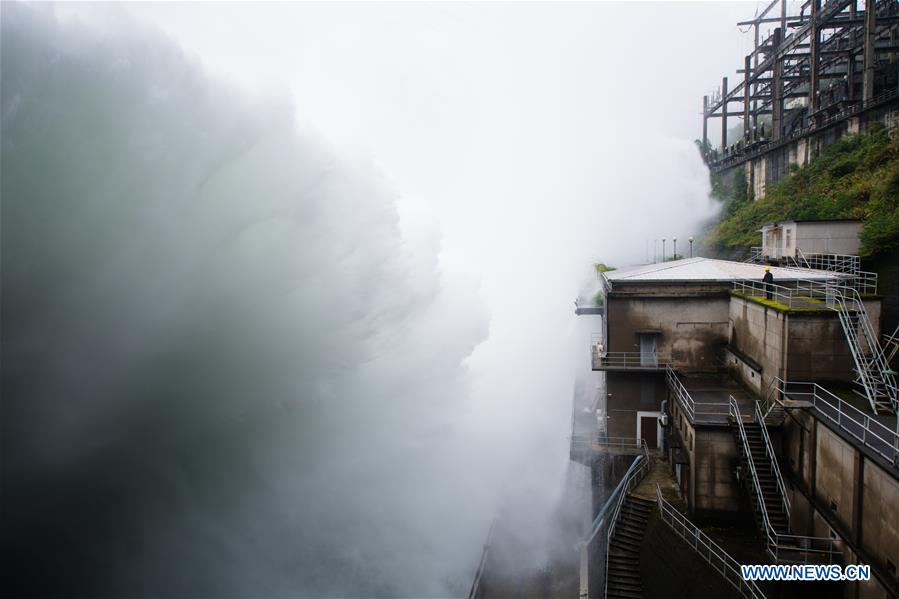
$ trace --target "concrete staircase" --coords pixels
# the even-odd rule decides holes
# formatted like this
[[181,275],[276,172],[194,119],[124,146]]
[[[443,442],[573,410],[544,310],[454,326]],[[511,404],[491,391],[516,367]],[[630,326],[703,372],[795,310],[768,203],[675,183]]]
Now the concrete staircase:
[[643,595],[639,558],[648,516],[655,503],[629,494],[622,505],[608,551],[608,562],[606,598],[640,599]]
[[[743,472],[749,477],[749,469],[746,452],[748,450],[756,467],[759,485],[767,513],[769,521],[777,533],[784,535],[789,534],[789,522],[788,515],[784,513],[783,504],[776,481],[770,470],[770,461],[766,452],[761,426],[758,422],[744,422],[744,427],[748,443],[748,448],[742,447],[742,441],[735,424],[733,428],[737,444],[741,451],[741,461]],[[755,493],[750,493],[757,524],[764,532],[764,521],[762,510]]]

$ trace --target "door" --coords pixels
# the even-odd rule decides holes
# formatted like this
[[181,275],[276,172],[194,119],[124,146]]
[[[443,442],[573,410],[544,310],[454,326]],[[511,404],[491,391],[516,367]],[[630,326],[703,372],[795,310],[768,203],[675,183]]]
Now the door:
[[657,366],[657,334],[640,334],[639,338],[640,342],[640,362],[641,366]]
[[650,449],[658,449],[657,434],[657,422],[658,420],[656,416],[640,416],[640,427],[641,435]]

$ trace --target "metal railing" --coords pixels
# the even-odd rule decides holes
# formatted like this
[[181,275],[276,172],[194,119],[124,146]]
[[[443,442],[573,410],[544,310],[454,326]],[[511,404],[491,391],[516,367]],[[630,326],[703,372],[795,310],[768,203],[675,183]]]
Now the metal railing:
[[614,369],[655,370],[664,368],[672,363],[671,355],[667,353],[653,352],[649,353],[643,352],[601,352],[598,346],[594,344],[592,348],[592,360],[593,370]]
[[899,468],[899,434],[874,418],[817,384],[809,382],[788,382],[776,377],[775,382],[775,393],[769,395],[769,400],[777,403],[784,408],[792,407],[784,404],[784,399],[799,399],[807,402],[821,418],[830,422],[871,451],[878,455],[895,468]]
[[720,546],[663,498],[659,484],[656,484],[656,498],[662,520],[705,560],[709,566],[717,572],[744,597],[752,599],[762,599],[766,596],[761,590],[756,582],[744,580],[739,563],[733,558]]
[[743,262],[748,263],[754,263],[759,264],[763,262],[763,247],[759,246],[751,246],[750,249],[749,257]]
[[771,523],[768,513],[763,493],[748,441],[742,416],[736,401],[731,395],[729,403],[731,407],[731,416],[736,423],[747,464],[758,511],[762,521],[762,531],[765,537],[766,550],[777,563],[785,562],[818,563],[823,562],[832,563],[838,560],[841,554],[835,545],[835,539],[778,533]]
[[888,411],[899,412],[899,388],[885,357],[885,351],[881,346],[868,317],[861,297],[857,290],[850,288],[837,288],[828,301],[837,312],[856,365],[857,383],[861,385],[874,412]]
[[606,536],[606,548],[604,576],[604,596],[608,597],[609,547],[616,528],[621,509],[626,497],[642,480],[650,468],[649,456],[648,453],[642,456],[638,456],[637,460],[641,460],[641,465],[635,469],[629,470],[629,474],[623,479],[617,499],[609,516],[609,523]]
[[[650,468],[649,451],[636,457],[619,483],[599,511],[590,527],[590,531],[581,546],[580,575],[580,589],[579,596],[583,599],[590,597],[590,589],[601,581],[604,589],[608,565],[608,541],[609,535],[606,535],[606,545],[594,548],[603,528],[613,528],[625,496],[641,481]],[[597,573],[595,568],[590,568],[591,562],[602,566],[601,570]]]
[[769,470],[776,483],[781,502],[781,506],[789,527],[791,507],[777,459],[765,422],[765,416],[762,412],[760,402],[754,402],[756,420],[760,428],[768,461]]
[[648,448],[645,439],[641,438],[640,439],[629,437],[611,437],[610,436],[571,436],[571,449],[590,450],[600,451],[604,448],[612,448],[623,452],[628,451],[648,455],[653,451]]
[[860,101],[846,107],[838,113],[822,118],[817,122],[805,127],[795,129],[789,134],[772,141],[761,141],[750,151],[731,153],[718,158],[719,151],[710,152],[706,154],[706,160],[714,174],[718,172],[759,156],[801,138],[826,128],[837,122],[855,115],[867,109],[888,101],[899,95],[899,89],[893,88],[885,91],[866,101]]
[[844,273],[853,275],[860,272],[860,257],[856,255],[850,255],[831,253],[813,253],[804,258],[809,267],[813,269]]
[[496,522],[496,518],[491,523],[482,553],[468,597],[470,599],[481,599],[484,590],[482,586],[482,582],[489,550],[492,543]]
[[[809,281],[796,281],[794,285],[789,286],[773,283],[768,283],[758,280],[739,279],[733,282],[733,291],[747,297],[755,297],[767,299],[778,303],[791,309],[798,307],[807,307],[811,303],[822,300],[814,295],[823,290],[823,286],[819,291],[817,282]],[[827,307],[822,305],[822,309]]]
[[723,402],[696,402],[680,380],[673,367],[669,366],[666,369],[666,379],[669,389],[687,416],[692,425],[697,422],[706,423],[726,423],[729,412],[728,404]]

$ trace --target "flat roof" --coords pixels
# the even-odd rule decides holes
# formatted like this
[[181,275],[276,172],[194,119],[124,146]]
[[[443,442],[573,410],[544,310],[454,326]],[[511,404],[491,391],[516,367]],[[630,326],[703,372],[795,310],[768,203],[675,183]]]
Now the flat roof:
[[[730,282],[743,279],[761,280],[765,274],[764,265],[698,257],[626,268],[604,273],[605,277],[612,283],[672,282],[679,281],[712,282]],[[775,281],[816,280],[821,281],[838,280],[847,277],[835,273],[810,269],[769,266]]]
[[859,219],[793,219],[789,220],[785,220],[774,222],[765,223],[761,225],[762,228],[790,223],[842,223],[849,222],[861,224],[863,222]]

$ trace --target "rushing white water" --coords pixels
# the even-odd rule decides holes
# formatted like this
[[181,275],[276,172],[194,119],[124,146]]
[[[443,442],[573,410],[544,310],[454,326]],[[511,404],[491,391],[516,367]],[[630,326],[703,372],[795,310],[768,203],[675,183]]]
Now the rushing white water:
[[[563,488],[585,484],[566,470],[571,388],[590,331],[573,322],[571,299],[588,268],[600,223],[626,221],[627,210],[655,207],[663,190],[676,200],[663,205],[657,220],[684,226],[707,214],[705,173],[688,140],[660,140],[667,158],[652,166],[660,181],[633,186],[641,146],[592,122],[577,126],[548,118],[539,124],[558,147],[586,139],[571,155],[518,141],[523,119],[501,98],[483,120],[499,122],[492,134],[470,140],[460,133],[458,159],[436,166],[421,160],[419,193],[447,190],[449,253],[439,237],[404,228],[397,192],[371,164],[336,152],[314,134],[297,128],[293,102],[278,95],[250,96],[210,76],[169,39],[120,17],[58,20],[55,7],[2,4],[2,345],[3,575],[14,595],[141,597],[449,596],[466,594],[490,521],[499,510],[518,516],[524,566],[540,568],[549,553],[570,554],[570,537],[552,539]],[[489,93],[504,92],[502,47],[476,82]],[[634,157],[618,177],[571,177],[613,162],[618,152]],[[643,251],[644,239],[622,234],[622,244],[606,243],[612,262]],[[455,274],[467,261],[482,266],[481,286]],[[536,165],[547,173],[539,186],[522,174]],[[575,45],[567,50],[585,62],[590,58]],[[586,99],[578,114],[594,111]]]
[[400,234],[393,194],[374,171],[337,158],[315,139],[295,133],[289,104],[254,102],[207,78],[171,44],[139,29],[98,32],[76,25],[63,25],[34,7],[5,5],[2,24],[3,376],[4,539],[15,549],[7,564],[23,588],[80,589],[87,595],[248,596],[440,594],[464,580],[483,531],[484,509],[457,510],[460,491],[483,483],[471,478],[474,451],[454,421],[465,408],[467,382],[461,362],[486,335],[486,316],[472,293],[443,289],[434,247],[409,247]]

